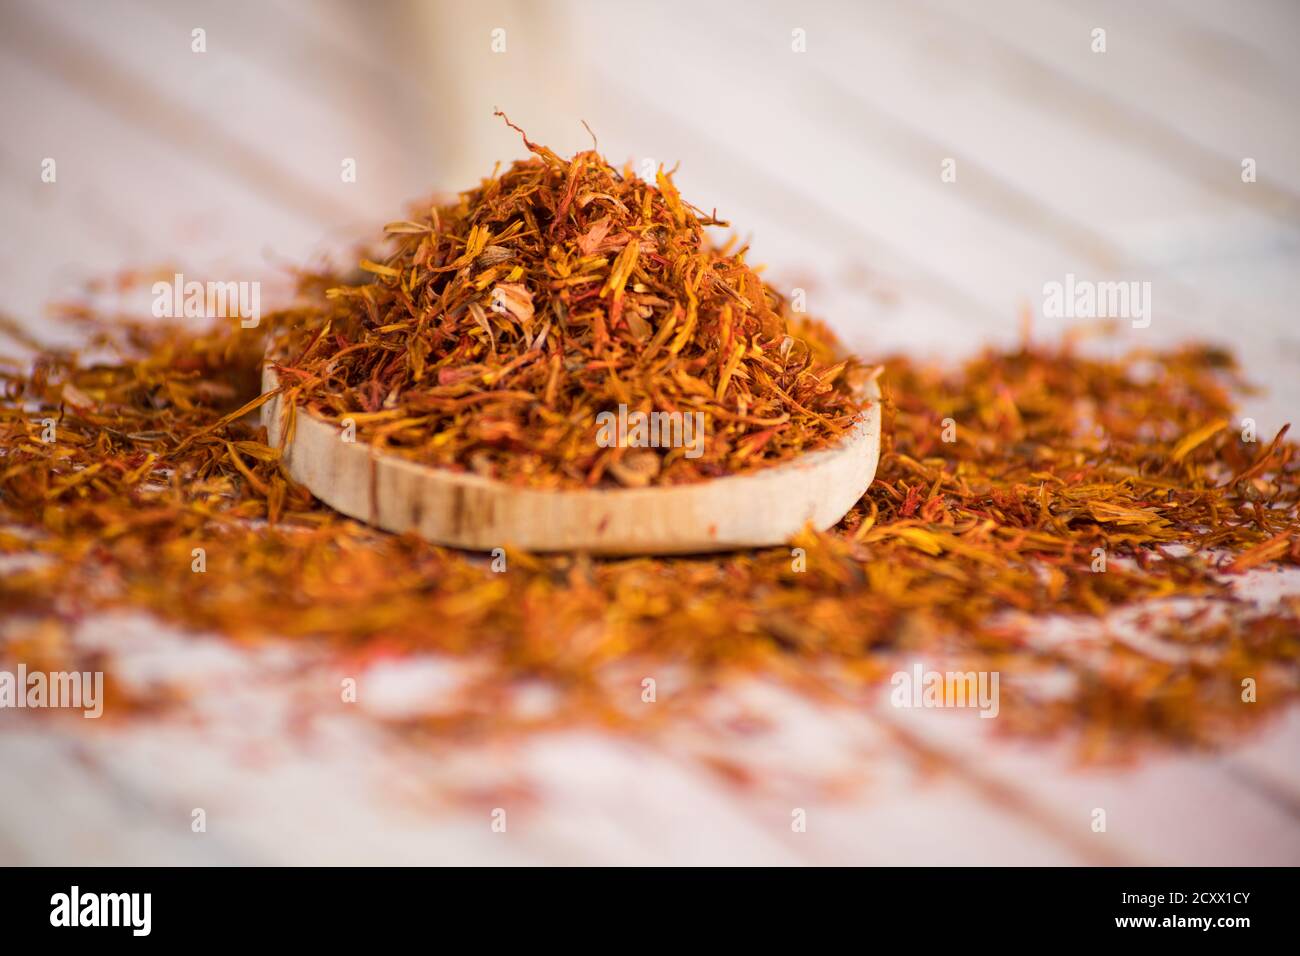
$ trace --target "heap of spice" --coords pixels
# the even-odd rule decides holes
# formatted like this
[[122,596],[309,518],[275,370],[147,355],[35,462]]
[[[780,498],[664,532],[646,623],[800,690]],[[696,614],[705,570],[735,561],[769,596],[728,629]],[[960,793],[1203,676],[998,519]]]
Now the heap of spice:
[[[593,149],[566,160],[523,138],[534,155],[425,215],[387,225],[392,250],[381,261],[361,260],[368,281],[329,288],[292,314],[274,348],[292,409],[300,406],[327,420],[352,422],[360,440],[422,462],[536,487],[672,484],[746,471],[812,450],[837,439],[861,409],[853,393],[865,370],[834,355],[835,343],[827,328],[790,311],[787,301],[745,263],[745,250],[712,244],[705,227],[725,224],[681,200],[670,173],[659,170],[653,184],[613,167]],[[694,447],[647,447],[641,442],[599,440],[600,415],[668,414],[703,422],[707,433]]]
[[[71,313],[87,345],[84,355],[45,347],[8,327],[36,358],[2,362],[0,411],[0,659],[76,657],[75,624],[87,614],[134,608],[188,629],[243,640],[279,638],[328,646],[355,663],[382,655],[438,653],[476,662],[474,686],[420,732],[449,739],[577,722],[615,728],[673,719],[730,676],[761,677],[810,693],[869,692],[915,654],[1003,674],[1000,728],[1033,735],[1068,733],[1094,755],[1126,754],[1137,741],[1213,745],[1266,719],[1300,696],[1300,596],[1256,606],[1236,587],[1246,573],[1300,563],[1300,456],[1283,433],[1251,443],[1234,426],[1233,394],[1243,384],[1229,354],[1197,346],[1097,360],[1068,343],[989,352],[947,369],[890,355],[884,380],[887,440],[876,481],[839,527],[780,548],[703,558],[609,560],[511,553],[502,574],[481,558],[365,527],[325,509],[288,480],[249,411],[257,405],[265,333],[228,320],[207,328]],[[556,708],[542,717],[509,707],[513,689],[541,680],[556,691]],[[1048,639],[1050,617],[1092,625],[1086,640]],[[654,709],[639,705],[644,675],[671,672]],[[1151,618],[1140,641],[1111,624],[1124,608]],[[110,659],[107,717],[160,701],[113,696]],[[1199,607],[1158,614],[1169,598],[1199,597]],[[1258,703],[1242,704],[1243,679],[1259,682]],[[207,562],[196,574],[195,548]]]

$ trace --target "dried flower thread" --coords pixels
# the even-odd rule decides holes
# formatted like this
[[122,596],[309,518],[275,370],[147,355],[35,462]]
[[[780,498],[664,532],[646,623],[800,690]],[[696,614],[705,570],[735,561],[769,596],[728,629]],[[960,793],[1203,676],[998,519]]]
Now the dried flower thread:
[[[426,463],[543,488],[690,482],[764,466],[835,441],[861,410],[852,390],[864,371],[848,359],[835,360],[835,341],[824,326],[791,312],[787,302],[745,263],[745,253],[713,245],[705,227],[724,224],[682,201],[669,173],[660,170],[653,184],[613,167],[593,150],[565,160],[524,138],[533,154],[447,204],[385,227],[393,248],[383,261],[361,260],[364,282],[331,287],[283,320],[275,350],[292,402],[328,420],[354,422],[359,440]],[[680,448],[650,450],[597,441],[597,416],[623,407],[644,414],[703,415],[708,439],[689,456]]]

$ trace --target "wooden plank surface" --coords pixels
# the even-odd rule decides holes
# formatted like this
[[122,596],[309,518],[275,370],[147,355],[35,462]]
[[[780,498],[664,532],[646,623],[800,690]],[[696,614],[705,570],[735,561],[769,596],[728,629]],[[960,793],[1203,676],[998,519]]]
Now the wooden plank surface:
[[[1300,337],[1292,312],[1300,287],[1300,132],[1294,117],[1300,8],[1283,0],[1118,2],[666,3],[645,9],[592,2],[266,3],[2,2],[0,118],[7,132],[0,146],[0,275],[12,310],[43,333],[43,303],[90,277],[162,262],[272,281],[280,263],[342,253],[413,199],[473,184],[495,161],[520,154],[518,138],[490,115],[497,105],[561,152],[587,146],[586,119],[613,160],[680,162],[683,194],[733,220],[781,285],[807,287],[810,305],[865,355],[899,347],[948,359],[1018,334],[1021,307],[1037,311],[1042,283],[1072,273],[1152,280],[1160,306],[1150,330],[1125,330],[1129,345],[1214,337],[1233,345],[1269,392],[1248,408],[1266,431],[1300,407]],[[0,714],[0,862],[41,863],[1145,863],[1300,863],[1300,728],[1295,711],[1225,754],[1158,753],[1128,769],[1081,770],[1063,748],[993,739],[983,722],[853,700],[818,706],[761,683],[720,693],[715,712],[650,741],[565,730],[493,747],[413,740],[381,719],[459,680],[455,662],[425,659],[367,674],[379,700],[339,707],[335,666],[308,645],[237,651],[211,636],[180,634],[139,615],[113,615],[83,623],[76,641],[112,649],[129,679],[184,695],[183,720],[94,723]],[[1263,597],[1300,589],[1293,576],[1260,578]],[[1240,182],[1243,156],[1259,160],[1259,183]],[[45,156],[58,159],[58,185],[39,182]],[[1089,51],[1090,30],[1108,29],[1107,53]],[[190,52],[192,28],[207,29],[208,53]],[[508,53],[490,51],[490,30],[507,30]],[[357,158],[358,183],[341,182],[340,162]],[[956,158],[958,182],[940,181],[940,162]],[[1095,807],[1109,813],[1105,835],[1088,827]],[[790,50],[793,28],[807,30],[808,53]],[[493,809],[508,810],[507,833],[491,831]],[[208,812],[208,832],[190,830],[194,808]],[[794,811],[806,813],[807,832],[791,831]]]

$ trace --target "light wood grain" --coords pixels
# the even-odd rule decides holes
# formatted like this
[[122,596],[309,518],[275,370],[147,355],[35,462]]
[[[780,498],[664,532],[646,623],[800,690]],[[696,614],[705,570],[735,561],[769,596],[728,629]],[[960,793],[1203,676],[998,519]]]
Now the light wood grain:
[[[344,441],[340,428],[308,413],[297,414],[291,441],[284,445],[282,397],[276,396],[262,407],[270,444],[281,448],[288,474],[337,511],[392,532],[412,531],[441,544],[481,551],[510,546],[532,551],[584,551],[603,555],[694,553],[784,544],[809,524],[821,531],[837,523],[869,487],[879,461],[881,421],[878,384],[872,379],[864,393],[870,403],[841,443],[759,471],[684,485],[567,491],[517,487],[477,475],[428,466],[388,453],[376,452],[369,443]],[[276,391],[280,383],[271,363],[264,367],[263,392]]]

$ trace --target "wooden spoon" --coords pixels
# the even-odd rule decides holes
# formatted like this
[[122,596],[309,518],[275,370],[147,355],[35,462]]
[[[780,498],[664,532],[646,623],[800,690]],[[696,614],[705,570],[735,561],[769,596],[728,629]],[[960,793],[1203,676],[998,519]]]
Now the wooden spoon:
[[[748,473],[689,484],[620,489],[550,490],[514,486],[480,476],[421,464],[390,453],[375,452],[368,443],[343,441],[340,427],[299,409],[292,440],[282,453],[289,474],[329,506],[349,516],[393,532],[412,531],[439,544],[484,551],[510,546],[530,551],[580,551],[609,555],[693,553],[778,545],[787,542],[809,522],[820,531],[835,525],[858,500],[873,480],[879,457],[881,420],[878,385],[872,379],[862,393],[869,404],[840,444]],[[262,406],[271,446],[281,445],[281,395]],[[263,370],[263,392],[279,388],[278,376],[269,362]]]

